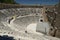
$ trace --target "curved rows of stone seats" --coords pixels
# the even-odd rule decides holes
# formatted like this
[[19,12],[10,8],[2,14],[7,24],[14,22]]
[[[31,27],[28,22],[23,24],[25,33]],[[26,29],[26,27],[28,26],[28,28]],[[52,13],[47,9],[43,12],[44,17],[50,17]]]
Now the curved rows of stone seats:
[[[37,40],[60,40],[59,38],[55,38],[50,36],[43,35],[33,34],[21,33],[15,32],[12,34],[6,34],[6,35],[15,37],[13,38],[15,39],[21,39],[24,40],[22,39],[26,40],[24,39],[28,40],[26,39],[32,40],[30,39]],[[0,35],[2,35],[1,33]],[[3,33],[3,35],[4,35],[4,34]]]
[[0,10],[0,12],[1,12],[7,16],[14,16],[12,15],[16,14],[17,10],[16,12],[11,9],[2,9],[4,10]]
[[25,30],[29,24],[34,23],[38,23],[39,21],[39,16],[25,16],[27,17],[22,17],[18,19],[16,19],[13,23],[17,25],[17,27],[16,28],[20,30]]
[[[22,16],[32,14],[36,14],[36,9],[30,8],[14,8],[16,9],[12,8],[10,9],[4,9],[0,10],[0,12],[4,14],[6,16],[5,19],[2,19],[6,22],[7,21],[7,17],[10,17],[16,15],[21,15]],[[23,27],[24,26],[26,26],[26,24],[29,24],[28,20],[30,20],[30,21],[31,22],[35,22],[36,20],[37,19],[32,17],[30,18],[23,18],[23,21],[21,23],[20,21],[20,26],[21,25],[23,24]],[[24,19],[25,21],[26,19],[25,23],[27,23],[25,24],[24,25],[23,23],[24,23]],[[31,20],[29,19],[31,19],[33,20]],[[19,23],[18,23],[18,24],[19,24]]]
[[12,31],[12,29],[10,27],[6,26],[1,22],[0,23],[0,30],[5,30]]
[[[4,9],[0,10],[0,12],[7,16],[5,19],[7,20],[5,21],[5,20],[3,21],[8,22],[6,21],[10,19],[7,19],[7,17],[10,17],[15,15],[24,16],[31,14],[40,14],[41,12],[41,10],[37,8],[39,10],[37,10],[34,8],[35,9],[31,8],[14,8],[16,9],[13,8],[9,9]],[[36,23],[39,22],[39,18],[41,17],[37,16],[32,16],[34,15],[30,16],[24,17],[17,19],[16,18],[14,25],[16,26],[13,26],[20,30],[25,30],[28,25],[32,23]],[[16,22],[17,25],[15,25]],[[20,20],[20,21],[19,22],[19,20]],[[10,22],[9,21],[9,23],[10,23]],[[12,27],[11,26],[11,28],[12,28]],[[22,28],[23,27],[25,28]]]
[[[16,8],[14,9],[14,8],[11,8],[11,9],[2,9],[2,10],[0,10],[1,17],[0,17],[1,21],[3,21],[3,22],[7,22],[8,19],[7,19],[7,17],[10,17],[15,15],[21,15],[22,17],[23,15],[32,14],[32,12],[34,12],[33,8],[27,8],[27,9],[26,8]],[[28,20],[30,20],[31,22],[34,22],[34,21],[32,21],[33,20],[33,18],[24,18],[22,22],[20,25],[23,23],[24,23],[23,21],[24,21],[24,19],[27,19],[26,23],[27,22],[27,24],[29,23]],[[23,24],[23,25],[26,25],[26,24]],[[32,19],[32,20],[29,19]],[[37,11],[35,10],[35,11]],[[6,29],[8,29],[6,28]],[[33,10],[33,11],[32,10]]]
[[3,32],[2,30],[13,31],[10,27],[7,26],[9,25],[6,25],[7,21],[6,23],[7,19],[6,20],[7,16],[4,14],[0,12],[0,30]]
[[1,12],[0,13],[0,21],[5,21],[5,19],[7,16]]
[[6,16],[17,15],[22,15],[33,14],[31,13],[36,14],[37,12],[40,13],[41,13],[41,9],[36,8],[39,10],[36,12],[36,9],[30,8],[14,8],[16,9],[12,8],[10,9],[4,9],[0,10],[0,12],[4,13]]
[[[28,40],[26,39],[32,40],[30,39],[35,40],[60,40],[59,38],[55,38],[50,36],[40,35],[32,34],[28,34],[24,33],[23,35],[23,33],[19,33],[19,35],[14,34],[16,35],[12,35],[15,39],[19,39],[26,40],[24,39]],[[9,37],[11,34],[8,34]],[[16,33],[18,34],[17,31]]]
[[[16,25],[14,27],[16,27],[17,29],[19,29],[19,30],[25,30],[25,29],[29,24],[31,24],[31,23],[38,23],[39,22],[39,16],[26,16],[26,17],[21,17],[21,18],[16,19],[13,23]],[[13,9],[3,9],[3,10],[0,10],[1,13],[3,13],[0,16],[1,21],[0,21],[0,26],[1,28],[0,28],[1,30],[4,29],[5,30],[11,31],[11,29],[8,26],[5,26],[1,23],[3,21],[3,22],[6,22],[6,20],[5,19],[10,16],[16,15],[17,13],[20,15],[20,11],[16,11],[17,9],[15,9],[13,10]],[[46,39],[46,40],[60,40],[60,39],[57,38],[48,37],[48,36],[41,36],[41,35],[37,35],[37,34],[27,34],[27,33],[19,33],[19,32],[15,32],[15,34],[17,34],[17,35],[22,37],[23,36],[23,37],[31,38],[36,40],[45,40]],[[22,15],[22,12],[21,15]],[[19,9],[20,10],[20,9]],[[4,11],[5,10],[5,11]],[[18,12],[19,12],[19,13]],[[17,25],[17,26],[16,26]],[[22,27],[23,27],[23,28]],[[15,36],[16,36],[16,35]]]

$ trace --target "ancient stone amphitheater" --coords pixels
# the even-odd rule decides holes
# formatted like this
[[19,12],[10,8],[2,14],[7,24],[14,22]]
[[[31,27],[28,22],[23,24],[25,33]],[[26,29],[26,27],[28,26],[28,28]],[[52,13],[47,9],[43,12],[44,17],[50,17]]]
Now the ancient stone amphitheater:
[[27,7],[29,8],[15,8],[1,9],[0,12],[0,35],[4,35],[13,36],[15,40],[60,40],[59,38],[49,36],[49,30],[51,26],[48,21],[45,13],[45,8],[44,7],[40,8],[39,7],[35,8]]

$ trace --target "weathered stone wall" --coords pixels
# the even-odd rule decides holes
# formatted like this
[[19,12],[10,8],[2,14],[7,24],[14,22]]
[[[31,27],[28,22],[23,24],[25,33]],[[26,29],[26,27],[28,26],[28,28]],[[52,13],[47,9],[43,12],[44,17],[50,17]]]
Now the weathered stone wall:
[[[50,10],[47,10],[46,14],[47,13],[47,17],[48,17],[48,19],[51,24],[54,27],[51,29],[51,31],[50,31],[50,35],[55,36],[55,37],[59,37],[60,38],[60,13],[59,13],[60,11],[58,13],[57,8],[54,7],[54,8],[51,9],[50,7]],[[54,8],[55,8],[55,11],[54,11]],[[46,8],[49,9],[49,8]],[[52,10],[52,11],[51,11]],[[57,13],[56,13],[57,12]]]

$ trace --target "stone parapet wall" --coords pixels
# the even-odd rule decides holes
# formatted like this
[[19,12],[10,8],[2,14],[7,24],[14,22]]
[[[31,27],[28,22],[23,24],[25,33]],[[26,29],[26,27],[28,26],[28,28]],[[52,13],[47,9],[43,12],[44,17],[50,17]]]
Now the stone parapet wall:
[[29,7],[34,8],[43,8],[43,6],[37,5],[26,5],[14,4],[10,4],[0,3],[0,9],[4,9],[11,8],[27,8]]

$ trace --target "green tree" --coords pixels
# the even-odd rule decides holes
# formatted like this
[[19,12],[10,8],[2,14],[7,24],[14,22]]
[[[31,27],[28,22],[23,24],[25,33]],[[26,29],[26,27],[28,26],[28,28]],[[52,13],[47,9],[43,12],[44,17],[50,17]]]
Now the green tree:
[[16,1],[14,0],[0,0],[0,3],[5,3],[12,4],[16,4]]

